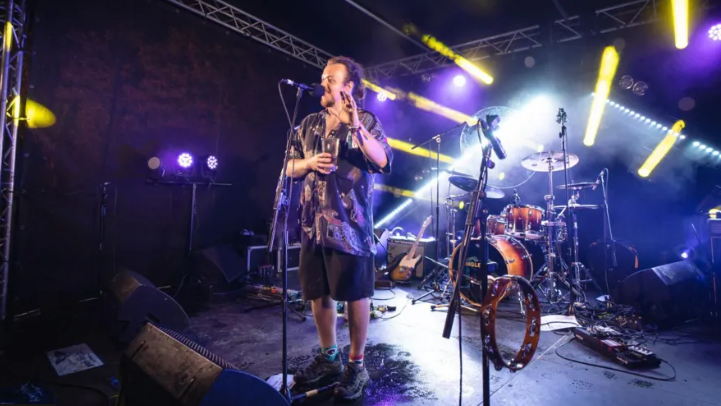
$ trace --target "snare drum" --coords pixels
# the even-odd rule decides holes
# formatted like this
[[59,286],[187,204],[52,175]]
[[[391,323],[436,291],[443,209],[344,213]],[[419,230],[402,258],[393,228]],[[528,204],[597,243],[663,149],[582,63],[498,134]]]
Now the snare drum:
[[508,205],[504,210],[506,217],[505,233],[514,237],[522,239],[534,240],[542,238],[542,224],[544,212],[540,207],[528,205]]

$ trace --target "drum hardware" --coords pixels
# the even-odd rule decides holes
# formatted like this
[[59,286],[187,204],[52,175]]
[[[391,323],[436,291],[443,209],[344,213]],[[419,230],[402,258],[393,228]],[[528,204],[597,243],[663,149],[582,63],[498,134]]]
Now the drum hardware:
[[[470,192],[478,188],[478,181],[468,176],[449,176],[449,182],[453,185],[466,192]],[[485,193],[485,197],[491,199],[501,199],[505,197],[505,193],[501,189],[490,186],[486,186]]]
[[431,278],[435,278],[434,282],[431,283],[431,290],[425,293],[417,298],[412,299],[412,304],[414,304],[418,301],[420,301],[426,297],[433,294],[437,292],[441,292],[441,300],[445,301],[449,300],[446,298],[447,294],[446,293],[450,280],[446,280],[443,285],[442,292],[440,288],[441,284],[438,280],[441,278],[437,277],[436,272],[443,274],[439,271],[442,269],[448,270],[448,265],[444,264],[429,257],[425,255],[425,259],[436,265],[436,268],[423,279],[419,285],[419,289],[427,283]]

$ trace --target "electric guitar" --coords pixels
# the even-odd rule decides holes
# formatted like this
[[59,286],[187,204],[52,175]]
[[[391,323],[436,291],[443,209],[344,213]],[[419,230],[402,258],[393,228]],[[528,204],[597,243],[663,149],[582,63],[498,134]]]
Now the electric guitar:
[[420,240],[422,237],[426,228],[431,222],[433,216],[429,216],[423,224],[415,240],[408,253],[403,256],[395,265],[390,272],[390,279],[397,282],[400,281],[408,281],[414,273],[417,266],[422,258],[422,256],[416,256],[415,253]]

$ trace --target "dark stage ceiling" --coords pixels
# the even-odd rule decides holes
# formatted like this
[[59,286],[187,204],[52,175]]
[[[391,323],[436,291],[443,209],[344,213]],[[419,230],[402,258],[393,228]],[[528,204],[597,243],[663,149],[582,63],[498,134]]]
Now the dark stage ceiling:
[[534,25],[550,25],[554,20],[576,15],[591,16],[596,9],[622,4],[619,0],[410,0],[354,0],[350,2],[343,0],[317,0],[300,2],[295,0],[251,1],[230,0],[238,7],[332,54],[352,55],[365,65],[373,65],[426,52],[359,10],[352,4],[357,4],[382,18],[394,27],[401,29],[405,23],[413,23],[423,31],[430,33],[450,45],[454,45]]

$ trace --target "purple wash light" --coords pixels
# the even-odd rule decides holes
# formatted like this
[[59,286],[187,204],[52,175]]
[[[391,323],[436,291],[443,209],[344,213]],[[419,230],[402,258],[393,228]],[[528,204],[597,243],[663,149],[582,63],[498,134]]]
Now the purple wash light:
[[181,153],[178,157],[178,164],[183,168],[188,168],[193,164],[193,160],[192,156],[188,153]]
[[720,23],[711,27],[708,32],[709,38],[714,41],[721,41],[721,23]]
[[206,163],[208,169],[213,170],[217,169],[218,165],[218,161],[216,157],[212,155],[211,155],[207,158]]
[[457,75],[453,78],[453,84],[457,87],[463,87],[466,83],[466,77],[463,75],[459,75],[461,74]]

